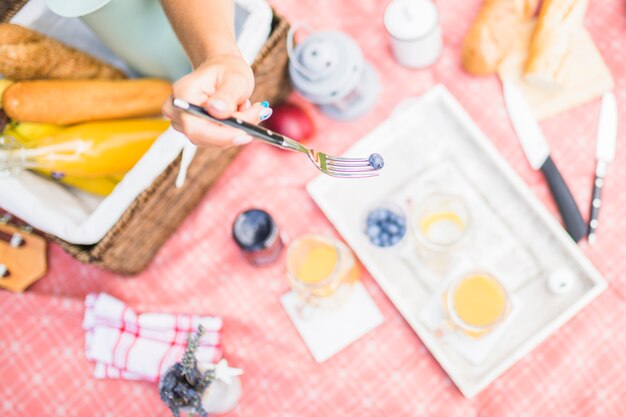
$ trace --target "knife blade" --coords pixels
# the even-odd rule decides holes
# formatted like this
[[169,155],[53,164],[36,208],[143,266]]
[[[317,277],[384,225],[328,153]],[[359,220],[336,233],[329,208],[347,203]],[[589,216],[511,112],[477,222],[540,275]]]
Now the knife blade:
[[517,136],[531,167],[535,170],[540,170],[546,179],[552,196],[558,208],[565,225],[566,230],[575,242],[579,241],[587,234],[587,226],[583,219],[579,209],[568,187],[558,169],[550,156],[550,150],[547,142],[533,114],[522,93],[515,84],[503,79],[503,92],[508,113]]
[[531,166],[535,170],[539,170],[550,155],[549,147],[537,122],[521,91],[511,82],[503,81],[503,86],[505,101],[510,119],[516,132],[523,149]]
[[598,225],[598,215],[602,202],[601,197],[604,180],[608,166],[614,159],[616,147],[618,120],[616,98],[612,92],[608,92],[603,95],[601,104],[600,115],[597,134],[596,155],[596,165],[590,212],[590,216],[588,232],[588,240],[591,245],[595,244],[596,240],[596,232]]

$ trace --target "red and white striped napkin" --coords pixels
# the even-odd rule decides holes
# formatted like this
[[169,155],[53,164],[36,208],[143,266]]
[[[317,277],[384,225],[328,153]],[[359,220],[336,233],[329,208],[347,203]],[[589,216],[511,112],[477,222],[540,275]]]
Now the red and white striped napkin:
[[85,300],[85,311],[83,326],[86,333],[85,344],[86,358],[95,362],[94,378],[118,378],[136,380],[158,381],[160,375],[166,372],[168,368],[181,359],[187,343],[188,336],[194,333],[201,323],[206,331],[200,342],[196,355],[199,362],[216,363],[222,356],[221,337],[222,319],[218,317],[159,313],[137,313],[121,301],[107,294],[88,294]]

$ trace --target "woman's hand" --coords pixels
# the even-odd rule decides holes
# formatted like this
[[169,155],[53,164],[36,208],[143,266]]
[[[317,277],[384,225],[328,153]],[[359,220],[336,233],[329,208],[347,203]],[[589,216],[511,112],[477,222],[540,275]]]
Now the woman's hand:
[[[237,54],[213,55],[191,73],[178,80],[173,86],[173,96],[203,107],[213,116],[220,119],[234,116],[255,124],[270,117],[273,111],[268,107],[267,102],[251,105],[249,99],[254,87],[254,76],[251,69],[241,56]],[[201,146],[216,146],[225,148],[235,145],[242,145],[250,142],[252,138],[244,132],[235,128],[220,125],[183,112],[173,107],[171,100],[167,100],[162,109],[164,116],[171,120],[173,128],[183,133],[195,144]]]

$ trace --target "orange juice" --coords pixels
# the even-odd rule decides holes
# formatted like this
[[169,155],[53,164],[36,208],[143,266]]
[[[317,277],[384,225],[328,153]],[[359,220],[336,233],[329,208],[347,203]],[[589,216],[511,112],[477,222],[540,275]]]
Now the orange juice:
[[339,259],[339,255],[337,249],[330,245],[323,243],[318,244],[310,247],[304,258],[302,263],[297,270],[297,279],[304,283],[315,284],[325,280],[331,275],[337,266]]
[[342,285],[352,283],[358,279],[359,271],[358,267],[351,252],[341,243],[322,236],[309,235],[298,239],[290,245],[287,256],[287,267],[289,279],[294,290],[303,298],[308,301],[329,297],[337,292]]
[[462,235],[466,227],[465,223],[461,217],[456,213],[452,211],[437,211],[439,212],[429,213],[420,219],[420,232],[432,242],[444,244],[457,240],[458,236]]
[[455,314],[462,322],[472,327],[484,329],[494,325],[497,322],[506,314],[507,306],[507,296],[505,291],[501,284],[495,279],[485,274],[475,274],[467,277],[462,280],[453,288],[451,296],[452,306]]
[[442,277],[454,262],[450,261],[465,249],[469,243],[472,236],[472,228],[471,213],[464,198],[457,194],[435,193],[423,197],[417,202],[408,201],[411,207],[411,214],[412,230],[417,241],[416,252],[424,266]]
[[23,144],[23,149],[0,149],[0,171],[20,164],[21,168],[53,172],[58,179],[67,176],[82,178],[90,178],[108,176],[123,175],[130,170],[151,146],[154,142],[169,126],[169,122],[163,119],[127,119],[85,123],[67,127],[57,130],[45,130],[48,134]]

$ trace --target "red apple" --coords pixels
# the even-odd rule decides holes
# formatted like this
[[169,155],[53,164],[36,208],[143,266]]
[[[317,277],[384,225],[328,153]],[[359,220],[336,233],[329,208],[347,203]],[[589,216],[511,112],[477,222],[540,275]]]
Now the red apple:
[[285,103],[273,108],[273,115],[266,121],[262,123],[264,127],[300,142],[304,142],[311,138],[315,132],[315,126],[313,121],[306,111],[297,105],[292,103]]

